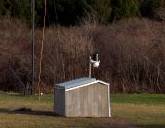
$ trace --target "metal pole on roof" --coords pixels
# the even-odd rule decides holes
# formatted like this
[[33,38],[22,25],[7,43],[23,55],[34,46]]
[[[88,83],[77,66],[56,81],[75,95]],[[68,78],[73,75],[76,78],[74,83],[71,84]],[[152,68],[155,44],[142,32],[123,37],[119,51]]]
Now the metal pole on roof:
[[91,69],[92,71],[92,66],[91,61],[92,57],[90,55],[89,60],[89,78],[91,78],[91,71],[92,73]]

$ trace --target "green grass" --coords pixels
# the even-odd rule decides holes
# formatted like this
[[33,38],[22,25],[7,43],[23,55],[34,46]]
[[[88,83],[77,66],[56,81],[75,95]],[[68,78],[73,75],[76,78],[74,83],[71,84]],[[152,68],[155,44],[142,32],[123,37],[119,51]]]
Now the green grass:
[[136,105],[140,104],[153,105],[165,105],[165,95],[163,94],[114,94],[116,95],[112,95],[112,102],[115,103],[123,103],[138,104]]
[[[161,94],[115,94],[111,95],[112,118],[67,118],[54,116],[52,112],[53,110],[53,95],[46,95],[42,97],[40,102],[37,96],[27,96],[25,97],[17,94],[0,92],[0,128],[44,128],[91,128],[127,128],[132,127],[132,124],[137,127],[152,128],[165,128],[165,95]],[[12,110],[18,109],[24,107],[32,109],[32,113],[25,112],[19,113]]]
[[140,127],[149,128],[165,128],[165,95],[161,94],[116,94],[112,96],[111,100],[112,102],[113,116],[123,118],[132,122],[138,126]]

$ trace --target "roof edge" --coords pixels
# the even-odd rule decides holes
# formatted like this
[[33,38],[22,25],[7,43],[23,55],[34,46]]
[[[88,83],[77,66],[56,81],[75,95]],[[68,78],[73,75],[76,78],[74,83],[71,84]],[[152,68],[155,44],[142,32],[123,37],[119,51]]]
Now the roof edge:
[[92,84],[99,83],[101,83],[105,85],[109,86],[110,84],[100,80],[96,80],[96,81],[85,84],[83,84],[79,86],[66,89],[65,91],[68,91],[76,89],[83,87],[88,86]]
[[110,84],[100,80],[95,80],[99,83],[101,83],[109,86]]

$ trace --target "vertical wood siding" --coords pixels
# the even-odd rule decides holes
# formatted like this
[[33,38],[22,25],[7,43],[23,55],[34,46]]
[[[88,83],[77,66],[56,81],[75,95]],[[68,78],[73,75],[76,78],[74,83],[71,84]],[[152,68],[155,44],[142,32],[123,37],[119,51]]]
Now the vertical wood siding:
[[96,84],[95,84],[80,88],[74,90],[66,91],[65,94],[66,99],[65,100],[65,112],[66,116],[71,117],[109,117],[109,113],[108,96],[108,86],[98,83]]

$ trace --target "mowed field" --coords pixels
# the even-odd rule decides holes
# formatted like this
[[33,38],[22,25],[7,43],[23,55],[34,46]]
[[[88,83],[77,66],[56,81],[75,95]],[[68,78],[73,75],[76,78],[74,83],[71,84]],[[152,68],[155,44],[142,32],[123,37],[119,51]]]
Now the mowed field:
[[112,94],[111,96],[112,118],[68,118],[56,116],[53,112],[53,95],[46,95],[42,96],[39,102],[37,96],[22,96],[18,94],[0,92],[0,128],[142,128],[165,128],[165,95],[161,94]]

